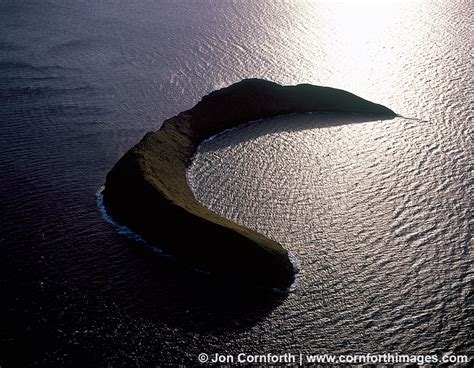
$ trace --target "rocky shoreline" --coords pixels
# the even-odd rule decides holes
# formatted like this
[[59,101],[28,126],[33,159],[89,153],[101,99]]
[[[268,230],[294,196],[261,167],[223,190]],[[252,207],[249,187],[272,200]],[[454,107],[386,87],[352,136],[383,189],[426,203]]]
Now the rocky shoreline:
[[384,116],[397,116],[392,110],[363,99],[343,90],[309,85],[285,86],[259,79],[247,79],[230,86],[213,92],[206,96],[193,108],[165,121],[159,131],[147,133],[144,138],[121,158],[107,175],[104,192],[104,203],[110,215],[118,222],[125,225],[142,236],[147,241],[171,252],[193,265],[207,270],[223,279],[239,284],[259,287],[286,288],[294,281],[294,270],[286,251],[280,244],[258,233],[219,216],[203,206],[195,198],[187,182],[186,171],[200,143],[207,138],[227,129],[233,128],[253,120],[294,113],[325,111],[373,114]]

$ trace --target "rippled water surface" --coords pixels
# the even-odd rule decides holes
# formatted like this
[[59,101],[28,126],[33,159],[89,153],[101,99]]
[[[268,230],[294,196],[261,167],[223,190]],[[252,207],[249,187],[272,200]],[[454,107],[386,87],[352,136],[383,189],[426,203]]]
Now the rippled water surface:
[[[0,366],[145,366],[194,363],[199,352],[254,353],[355,353],[398,352],[428,354],[448,352],[469,353],[472,348],[472,213],[473,163],[472,2],[385,2],[353,3],[248,1],[17,1],[5,0],[0,3],[0,281]],[[96,195],[113,163],[148,130],[157,130],[164,119],[193,106],[204,94],[247,77],[260,77],[286,84],[311,83],[341,88],[387,106],[406,118],[386,120],[360,115],[309,114],[274,118],[227,132],[203,144],[187,175],[197,198],[213,210],[282,242],[297,258],[301,268],[297,288],[287,296],[253,291],[231,290],[210,277],[187,268],[171,257],[162,257],[121,233],[101,216]]]
[[467,321],[470,274],[470,235],[468,231],[470,197],[468,192],[469,178],[464,169],[468,163],[468,155],[460,154],[457,158],[462,169],[458,171],[449,152],[457,150],[460,143],[449,130],[442,139],[430,123],[423,124],[403,119],[377,121],[373,118],[355,115],[312,114],[276,118],[252,124],[221,135],[202,145],[190,171],[189,178],[198,199],[216,212],[266,234],[284,244],[299,260],[300,274],[296,291],[292,293],[278,311],[287,315],[286,322],[292,324],[303,323],[298,329],[299,338],[310,347],[313,341],[324,341],[324,348],[330,351],[392,351],[397,350],[414,352],[458,347],[459,342],[468,341]]

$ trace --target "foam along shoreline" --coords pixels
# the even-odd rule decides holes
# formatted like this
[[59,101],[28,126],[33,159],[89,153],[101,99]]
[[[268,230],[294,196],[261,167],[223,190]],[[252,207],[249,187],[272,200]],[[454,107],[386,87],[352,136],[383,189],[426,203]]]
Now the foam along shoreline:
[[[109,215],[104,204],[104,197],[103,195],[104,185],[96,191],[96,202],[102,217],[109,223],[114,226],[119,234],[131,239],[163,257],[169,258],[176,260],[172,254],[166,252],[159,248],[148,243],[139,235],[126,226],[118,223]],[[295,255],[288,251],[288,257],[294,268],[295,272],[295,276],[292,284],[285,288],[273,288],[272,291],[281,294],[286,294],[294,291],[297,287],[300,274],[299,273],[300,264]],[[191,268],[196,272],[212,276],[212,275],[209,271],[194,267]]]
[[393,111],[383,106],[370,102],[343,90],[310,85],[285,86],[259,79],[247,79],[230,86],[213,92],[203,98],[195,107],[165,121],[159,131],[147,133],[141,141],[127,152],[108,173],[103,194],[105,207],[115,222],[122,224],[142,237],[146,242],[175,255],[197,267],[208,270],[214,275],[239,285],[285,289],[293,283],[295,272],[287,252],[281,245],[265,236],[219,216],[203,206],[195,198],[187,182],[187,168],[201,142],[223,131],[253,121],[286,114],[324,111],[329,112],[350,112],[372,114],[389,117],[397,116]]

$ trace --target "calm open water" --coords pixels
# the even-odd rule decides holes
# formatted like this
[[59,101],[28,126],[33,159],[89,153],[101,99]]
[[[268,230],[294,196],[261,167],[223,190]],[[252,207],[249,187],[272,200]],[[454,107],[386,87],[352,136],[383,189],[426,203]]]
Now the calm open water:
[[[0,366],[147,366],[196,362],[197,353],[367,353],[400,352],[417,354],[472,353],[472,216],[473,164],[472,1],[341,4],[309,2],[239,1],[0,1],[0,6],[0,289]],[[198,199],[217,212],[279,240],[297,257],[301,269],[296,289],[288,295],[229,289],[204,275],[184,267],[170,257],[161,257],[121,233],[101,216],[95,196],[114,162],[149,130],[157,130],[164,119],[194,105],[204,94],[247,77],[261,77],[289,85],[304,82],[341,88],[387,106],[406,117],[381,121],[367,116],[316,114],[278,118],[232,130],[202,145],[188,177]]]

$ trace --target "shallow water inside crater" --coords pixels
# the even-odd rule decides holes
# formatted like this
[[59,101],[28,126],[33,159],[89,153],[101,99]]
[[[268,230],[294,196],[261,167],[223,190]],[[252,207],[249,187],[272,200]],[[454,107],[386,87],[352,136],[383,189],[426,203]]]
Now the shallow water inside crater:
[[[163,1],[146,0],[114,1],[26,1],[4,0],[0,2],[0,296],[0,367],[65,366],[120,367],[195,364],[198,353],[350,353],[403,352],[407,353],[468,352],[472,350],[472,213],[473,163],[472,2],[387,2]],[[202,145],[188,175],[197,198],[217,212],[277,239],[297,257],[302,271],[298,286],[289,296],[231,289],[214,279],[184,267],[170,257],[162,257],[128,237],[103,218],[95,196],[115,162],[148,131],[158,129],[163,120],[193,106],[207,93],[251,76],[286,84],[309,83],[343,89],[387,106],[408,119],[378,120],[368,116],[317,114],[276,118],[226,133]]]
[[[455,167],[448,151],[458,149],[450,143],[455,132],[446,131],[442,140],[433,123],[402,119],[382,120],[360,115],[309,114],[285,116],[253,123],[221,134],[202,144],[188,173],[189,182],[198,200],[219,214],[265,234],[280,242],[298,258],[300,265],[300,276],[297,288],[284,304],[290,323],[296,323],[302,318],[310,323],[299,326],[298,333],[305,341],[323,339],[329,351],[339,351],[348,345],[359,351],[420,351],[440,349],[450,340],[452,349],[458,349],[458,341],[468,341],[468,331],[464,330],[469,317],[467,293],[470,284],[469,235],[467,226],[469,219],[469,177]],[[469,157],[460,155],[458,165],[468,164]],[[325,340],[329,330],[337,339]]]

